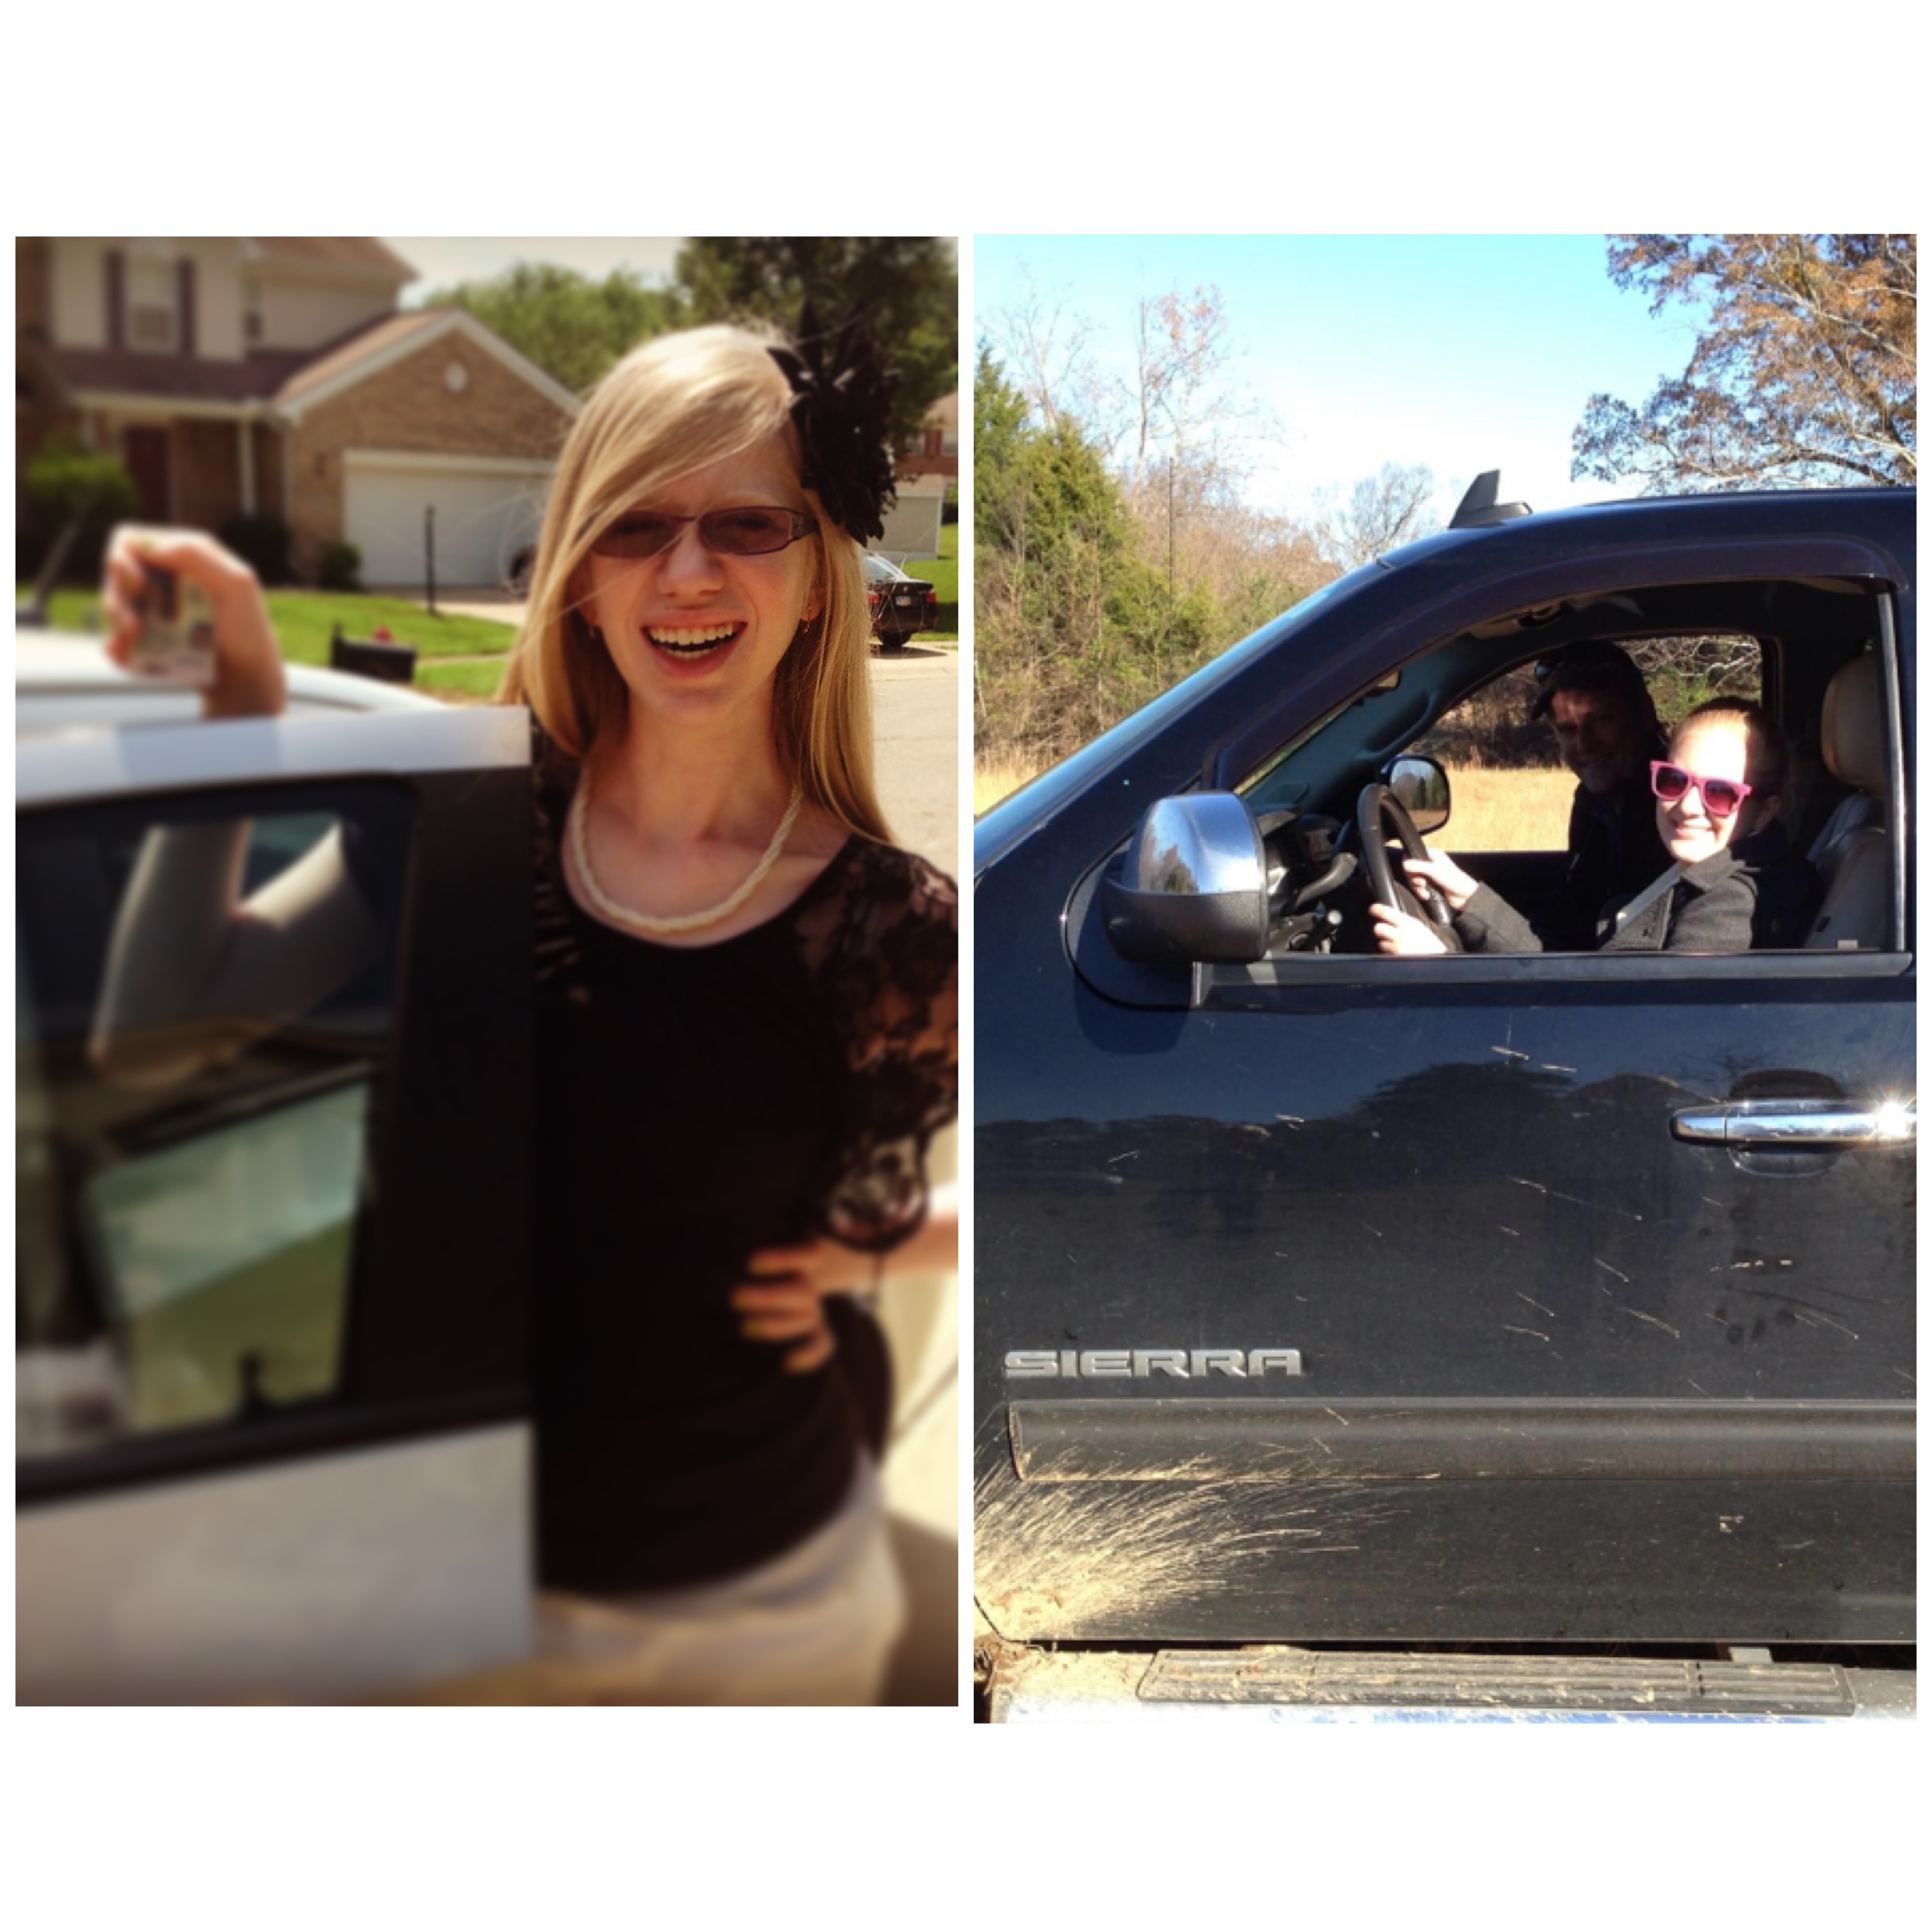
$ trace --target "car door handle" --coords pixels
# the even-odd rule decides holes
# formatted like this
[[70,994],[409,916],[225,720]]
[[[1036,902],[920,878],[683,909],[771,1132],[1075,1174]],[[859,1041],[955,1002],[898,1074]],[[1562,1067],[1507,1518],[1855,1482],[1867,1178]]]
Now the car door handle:
[[1916,1102],[1885,1102],[1870,1106],[1840,1100],[1760,1100],[1720,1106],[1682,1110],[1672,1115],[1672,1136],[1682,1141],[1718,1144],[1745,1149],[1838,1150],[1860,1147],[1900,1147],[1916,1144]]

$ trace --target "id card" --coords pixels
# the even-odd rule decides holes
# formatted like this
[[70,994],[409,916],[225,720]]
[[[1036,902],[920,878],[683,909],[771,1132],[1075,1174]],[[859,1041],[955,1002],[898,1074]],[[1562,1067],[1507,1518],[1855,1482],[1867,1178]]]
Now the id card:
[[136,605],[141,627],[128,654],[129,669],[142,676],[205,688],[214,682],[217,665],[212,601],[201,585],[160,566],[142,562],[143,586]]

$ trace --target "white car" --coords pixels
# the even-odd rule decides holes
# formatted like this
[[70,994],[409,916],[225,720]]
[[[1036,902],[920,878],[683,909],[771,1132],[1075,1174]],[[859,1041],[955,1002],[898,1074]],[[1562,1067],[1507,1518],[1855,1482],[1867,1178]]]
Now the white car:
[[[287,716],[205,724],[195,695],[143,683],[108,665],[95,642],[16,636],[16,1697],[26,1702],[359,1700],[526,1658],[532,1642],[526,1324],[531,1027],[527,716],[510,708],[448,708],[414,692],[330,672],[293,667]],[[234,838],[250,893],[327,840],[338,841],[374,925],[355,959],[325,962],[278,1012],[203,998],[192,1016],[103,1040],[104,987],[144,968],[114,951],[124,897],[159,830]]]
[[[200,697],[194,691],[134,676],[109,660],[99,639],[38,628],[16,628],[15,671],[16,737],[70,728],[194,722],[201,719]],[[290,713],[356,714],[404,711],[419,713],[444,709],[437,700],[412,688],[313,666],[287,666]]]

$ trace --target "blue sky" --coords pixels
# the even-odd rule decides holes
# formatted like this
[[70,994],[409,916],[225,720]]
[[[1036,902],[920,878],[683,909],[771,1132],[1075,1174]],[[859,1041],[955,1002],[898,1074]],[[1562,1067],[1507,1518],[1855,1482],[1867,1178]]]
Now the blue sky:
[[994,313],[1024,302],[1028,272],[1042,302],[1082,316],[1090,326],[1088,348],[1106,370],[1130,373],[1132,321],[1139,297],[1211,284],[1220,287],[1238,352],[1231,375],[1271,412],[1282,432],[1252,446],[1250,500],[1257,507],[1305,514],[1323,486],[1346,487],[1390,461],[1430,466],[1445,519],[1460,485],[1483,470],[1500,467],[1504,495],[1543,508],[1636,494],[1636,485],[1570,482],[1570,436],[1591,393],[1599,389],[1640,403],[1661,375],[1681,374],[1695,344],[1692,313],[1678,308],[1653,319],[1641,292],[1618,292],[1607,278],[1604,236],[975,236],[972,289],[976,335]]

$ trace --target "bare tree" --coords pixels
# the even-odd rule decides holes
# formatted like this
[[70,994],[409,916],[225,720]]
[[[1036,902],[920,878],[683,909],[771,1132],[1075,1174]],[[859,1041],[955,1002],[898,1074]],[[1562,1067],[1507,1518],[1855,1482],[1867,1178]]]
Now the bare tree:
[[1219,288],[1209,284],[1184,297],[1176,290],[1139,300],[1135,320],[1136,368],[1132,388],[1122,392],[1120,412],[1129,420],[1132,440],[1132,454],[1126,466],[1130,491],[1138,490],[1162,453],[1176,471],[1228,469],[1228,426],[1244,412],[1245,400],[1228,376],[1234,352],[1227,310]]
[[1734,490],[1801,483],[1913,484],[1916,472],[1916,244],[1912,234],[1616,235],[1609,240],[1609,272],[1616,287],[1648,292],[1653,314],[1678,302],[1702,311],[1695,349],[1684,375],[1662,382],[1641,408],[1605,394],[1593,394],[1573,436],[1573,477],[1641,478],[1646,490]]
[[988,331],[993,346],[1040,424],[1052,430],[1064,416],[1071,416],[1091,424],[1106,388],[1096,374],[1088,346],[1092,326],[1083,315],[1068,310],[1057,296],[1042,295],[1028,271],[1024,296],[1016,305],[992,314]]
[[1385,462],[1376,475],[1357,481],[1345,502],[1336,502],[1333,492],[1324,493],[1324,512],[1320,524],[1320,540],[1338,566],[1350,569],[1442,526],[1431,507],[1436,487],[1432,472],[1426,464],[1402,466]]

